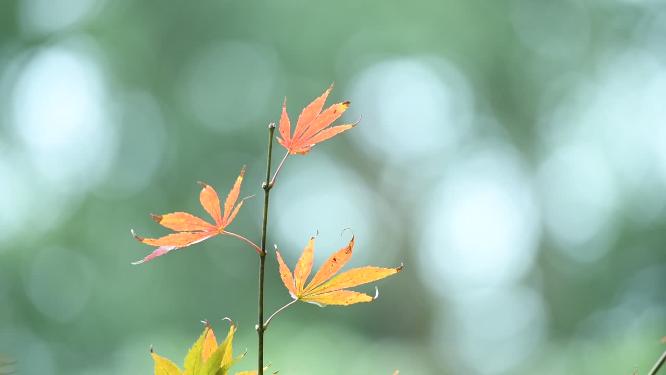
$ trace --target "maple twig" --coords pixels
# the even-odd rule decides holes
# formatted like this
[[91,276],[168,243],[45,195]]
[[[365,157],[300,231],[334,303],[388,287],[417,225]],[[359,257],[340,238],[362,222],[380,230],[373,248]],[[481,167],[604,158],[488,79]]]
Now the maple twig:
[[648,374],[649,375],[656,375],[660,369],[666,361],[666,351],[664,351],[661,356],[657,361],[653,367]]
[[255,251],[259,254],[263,253],[262,252],[261,248],[253,242],[245,237],[236,233],[224,230],[222,233],[223,234],[231,236],[241,240],[252,246]]
[[277,168],[276,169],[274,174],[270,182],[271,188],[275,183],[276,179],[284,164],[288,156],[289,156],[289,152],[287,152],[281,160]]
[[282,311],[298,301],[298,299],[294,299],[277,310],[270,316],[269,317],[264,324],[264,329],[266,329],[269,327],[268,326],[274,317]]
[[258,334],[258,366],[257,371],[258,375],[263,375],[263,358],[264,336],[265,329],[264,324],[264,288],[267,232],[268,214],[270,191],[272,187],[271,180],[271,172],[272,150],[273,141],[275,129],[275,123],[268,124],[269,136],[267,154],[266,180],[262,185],[264,192],[264,202],[262,227],[260,260],[259,265],[259,282],[258,305],[258,323],[256,327]]

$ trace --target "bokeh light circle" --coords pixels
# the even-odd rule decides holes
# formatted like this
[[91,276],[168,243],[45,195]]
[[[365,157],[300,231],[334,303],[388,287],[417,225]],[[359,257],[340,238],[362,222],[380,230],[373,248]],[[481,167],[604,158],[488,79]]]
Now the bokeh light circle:
[[92,53],[92,49],[84,43],[67,43],[38,50],[23,69],[14,87],[11,110],[13,130],[36,171],[55,193],[74,194],[85,191],[105,177],[109,164],[113,157],[112,151],[115,145],[115,133],[108,120],[107,107],[108,95],[102,72]]
[[355,130],[357,134],[353,139],[365,149],[369,148],[395,163],[403,163],[435,154],[449,153],[455,150],[461,140],[466,136],[470,129],[473,103],[473,96],[464,76],[445,60],[428,58],[413,58],[409,57],[382,61],[366,68],[355,79],[349,95],[353,103],[349,114],[362,118],[362,124]]
[[420,263],[425,284],[433,286],[433,292],[447,296],[466,292],[468,288],[495,286],[510,283],[523,277],[532,265],[540,236],[540,215],[531,181],[525,170],[518,155],[505,146],[483,146],[482,151],[462,157],[459,162],[454,163],[441,182],[424,200],[426,213],[423,223],[423,233],[419,249]]

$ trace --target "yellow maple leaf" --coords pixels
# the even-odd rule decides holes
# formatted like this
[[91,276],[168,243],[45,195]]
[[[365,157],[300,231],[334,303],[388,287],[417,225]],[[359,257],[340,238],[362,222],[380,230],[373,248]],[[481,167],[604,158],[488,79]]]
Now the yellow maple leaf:
[[309,241],[297,263],[293,273],[288,268],[278,250],[276,250],[280,275],[283,282],[293,299],[316,304],[321,306],[330,305],[349,305],[362,302],[369,302],[377,298],[366,294],[346,289],[365,284],[388,277],[401,271],[402,265],[395,268],[387,268],[368,266],[352,269],[337,275],[336,274],[351,258],[355,241],[354,237],[350,240],[349,244],[336,252],[327,259],[307,285],[306,281],[312,270],[314,254],[314,236]]

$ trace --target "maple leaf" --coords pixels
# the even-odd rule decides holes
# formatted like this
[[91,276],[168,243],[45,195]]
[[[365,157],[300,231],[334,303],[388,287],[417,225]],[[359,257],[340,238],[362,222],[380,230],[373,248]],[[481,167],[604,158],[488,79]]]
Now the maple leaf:
[[320,306],[331,305],[349,305],[362,302],[369,302],[377,298],[366,294],[346,289],[376,281],[397,273],[401,271],[402,265],[395,268],[386,268],[370,266],[357,268],[335,275],[351,258],[355,240],[353,236],[348,245],[337,251],[327,259],[307,285],[305,283],[311,272],[314,258],[314,245],[315,237],[311,237],[296,265],[293,274],[285,263],[280,253],[276,249],[276,255],[279,265],[279,272],[282,280],[293,299],[316,304]]
[[238,200],[245,171],[245,167],[243,167],[224,203],[224,213],[221,212],[220,201],[217,193],[213,187],[203,182],[198,182],[202,187],[200,194],[200,202],[204,209],[213,219],[214,223],[210,223],[194,215],[184,212],[177,212],[160,215],[151,215],[154,221],[175,232],[159,238],[146,238],[136,235],[132,229],[132,235],[141,242],[158,248],[141,260],[131,263],[136,265],[150,261],[171,251],[198,243],[221,234],[230,235],[249,242],[257,250],[256,246],[243,237],[231,232],[224,230],[235,218],[243,204],[245,199]]
[[[185,359],[184,370],[180,370],[178,366],[168,359],[159,355],[151,350],[151,355],[154,361],[154,375],[227,375],[231,366],[244,356],[244,354],[237,357],[233,357],[233,341],[236,330],[236,326],[232,323],[224,341],[218,344],[214,331],[206,321],[204,331],[188,352]],[[244,372],[246,371],[235,374],[252,374],[257,372]]]
[[350,124],[346,124],[330,127],[330,125],[342,115],[350,105],[349,101],[334,104],[322,111],[323,107],[328,96],[332,90],[333,84],[321,95],[304,108],[298,118],[293,134],[291,132],[291,126],[286,107],[286,98],[283,103],[279,126],[280,137],[277,138],[278,142],[287,149],[290,154],[307,154],[315,144],[322,142],[355,126],[356,123]]

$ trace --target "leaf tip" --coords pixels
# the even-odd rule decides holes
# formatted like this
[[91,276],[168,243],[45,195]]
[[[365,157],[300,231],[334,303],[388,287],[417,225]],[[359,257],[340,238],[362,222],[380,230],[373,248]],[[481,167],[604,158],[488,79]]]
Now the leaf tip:
[[351,104],[351,101],[345,101],[340,104],[344,107],[345,111]]
[[362,115],[359,115],[359,119],[354,122],[350,124],[352,129],[353,128],[356,127],[362,120]]
[[163,217],[162,215],[150,214],[152,220],[158,223],[160,223],[161,222]]
[[372,299],[373,301],[379,298],[379,291],[377,286],[375,286],[375,294],[373,298]]
[[137,265],[145,263],[154,259],[160,256],[164,255],[173,250],[177,249],[177,247],[175,246],[160,246],[141,260],[134,262],[130,263],[133,265]]
[[348,231],[351,232],[352,236],[352,242],[353,240],[355,236],[355,235],[351,227],[346,227],[348,228],[344,228],[340,233],[341,238],[347,230]]
[[396,267],[396,271],[398,272],[401,272],[404,267],[404,264],[405,263],[401,262],[400,266]]
[[244,202],[249,199],[251,199],[257,196],[257,194],[251,194],[253,195],[249,195],[246,197],[241,198],[239,204]]
[[130,232],[133,238],[134,237],[137,241],[142,242],[143,242],[144,238],[136,234],[137,233],[133,230],[135,229],[130,229]]
[[269,122],[268,129],[271,130],[276,128],[276,126],[274,122],[271,122],[270,124]]
[[229,323],[232,327],[236,327],[236,326],[235,322],[232,319],[228,317],[225,317],[221,319],[224,320],[225,320],[229,322]]

